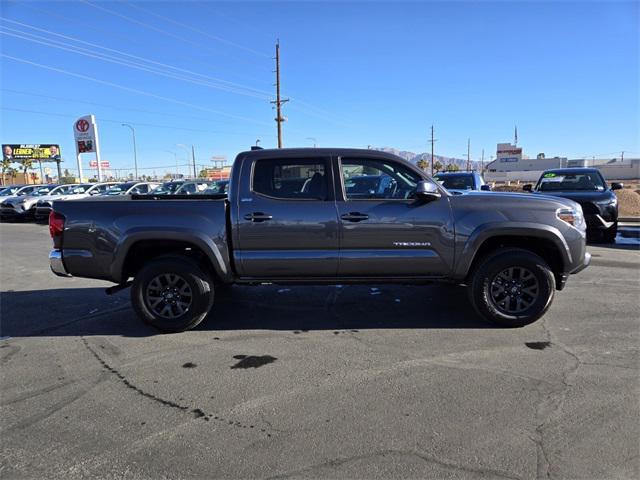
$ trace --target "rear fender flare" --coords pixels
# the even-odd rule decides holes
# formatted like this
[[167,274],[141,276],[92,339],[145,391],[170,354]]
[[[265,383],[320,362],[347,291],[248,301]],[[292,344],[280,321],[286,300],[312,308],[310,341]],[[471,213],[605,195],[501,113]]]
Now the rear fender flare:
[[212,265],[218,278],[224,281],[230,276],[230,272],[217,245],[215,243],[213,239],[204,234],[185,229],[172,229],[168,230],[165,226],[152,229],[133,229],[125,233],[116,246],[113,256],[113,260],[111,268],[111,277],[118,282],[126,281],[126,278],[122,278],[125,260],[129,252],[133,245],[140,241],[148,241],[169,240],[180,241],[193,244],[205,253]]

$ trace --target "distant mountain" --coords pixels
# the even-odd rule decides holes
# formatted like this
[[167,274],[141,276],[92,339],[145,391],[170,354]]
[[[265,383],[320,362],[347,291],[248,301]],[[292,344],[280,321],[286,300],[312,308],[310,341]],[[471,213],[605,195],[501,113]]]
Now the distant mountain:
[[[431,163],[431,153],[417,153],[401,150],[391,147],[373,147],[377,150],[389,153],[391,153],[407,160],[414,164],[423,159]],[[462,170],[466,169],[468,160],[438,155],[434,155],[436,162],[438,162],[445,166],[452,164],[456,165]],[[471,160],[471,168],[475,170],[480,170],[480,162]],[[486,165],[488,162],[485,162],[485,167]]]

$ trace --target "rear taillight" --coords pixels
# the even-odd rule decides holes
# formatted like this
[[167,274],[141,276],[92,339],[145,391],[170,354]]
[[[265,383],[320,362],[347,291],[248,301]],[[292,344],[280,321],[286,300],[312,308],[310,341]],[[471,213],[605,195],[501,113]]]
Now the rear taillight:
[[64,229],[65,217],[61,214],[52,210],[49,215],[49,231],[52,239],[53,239],[55,248],[60,248],[61,244],[62,236]]

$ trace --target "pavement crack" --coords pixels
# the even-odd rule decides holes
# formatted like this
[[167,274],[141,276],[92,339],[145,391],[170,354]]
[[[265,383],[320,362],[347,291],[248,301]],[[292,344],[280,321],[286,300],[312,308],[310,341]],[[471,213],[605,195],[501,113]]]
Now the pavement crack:
[[86,348],[96,359],[101,365],[103,369],[116,377],[125,386],[139,395],[155,402],[165,407],[168,407],[190,415],[194,418],[209,422],[211,420],[234,427],[245,429],[253,429],[258,432],[266,434],[267,437],[271,437],[271,433],[266,429],[257,428],[253,425],[233,420],[224,416],[218,414],[208,413],[197,407],[193,408],[158,396],[144,390],[127,379],[125,375],[105,361],[91,345],[82,335],[80,338]]
[[386,449],[363,454],[331,459],[317,464],[312,465],[296,470],[269,477],[268,480],[284,479],[306,473],[310,473],[325,468],[335,468],[353,462],[361,460],[365,460],[380,456],[384,457],[394,455],[412,456],[431,464],[435,464],[448,469],[470,473],[475,473],[488,476],[492,478],[504,478],[516,480],[521,478],[508,472],[494,469],[464,465],[447,460],[421,452],[410,450],[402,450]]
[[546,323],[546,318],[543,318],[540,323],[547,341],[552,346],[558,347],[569,359],[570,366],[562,370],[559,388],[554,388],[543,397],[538,406],[536,414],[537,420],[537,424],[535,430],[536,436],[531,438],[537,446],[536,470],[536,478],[551,478],[551,461],[548,450],[548,440],[545,436],[545,432],[550,422],[559,419],[562,414],[562,411],[568,392],[572,385],[569,379],[583,363],[576,353],[556,338]]

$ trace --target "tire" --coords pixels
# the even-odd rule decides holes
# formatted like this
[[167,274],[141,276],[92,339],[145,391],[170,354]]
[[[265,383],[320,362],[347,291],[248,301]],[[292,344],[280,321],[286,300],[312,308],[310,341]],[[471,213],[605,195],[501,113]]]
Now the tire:
[[610,244],[615,243],[615,241],[617,234],[618,227],[618,223],[616,222],[615,224],[602,232],[602,242],[605,243]]
[[490,253],[480,261],[470,276],[468,292],[471,302],[478,314],[491,323],[506,327],[520,327],[533,323],[545,314],[552,302],[555,291],[555,276],[543,258],[525,249],[510,248]]
[[136,314],[146,323],[164,332],[179,332],[191,329],[198,325],[206,316],[213,305],[214,300],[213,281],[191,259],[181,256],[166,256],[152,260],[136,274],[131,289],[131,300]]

